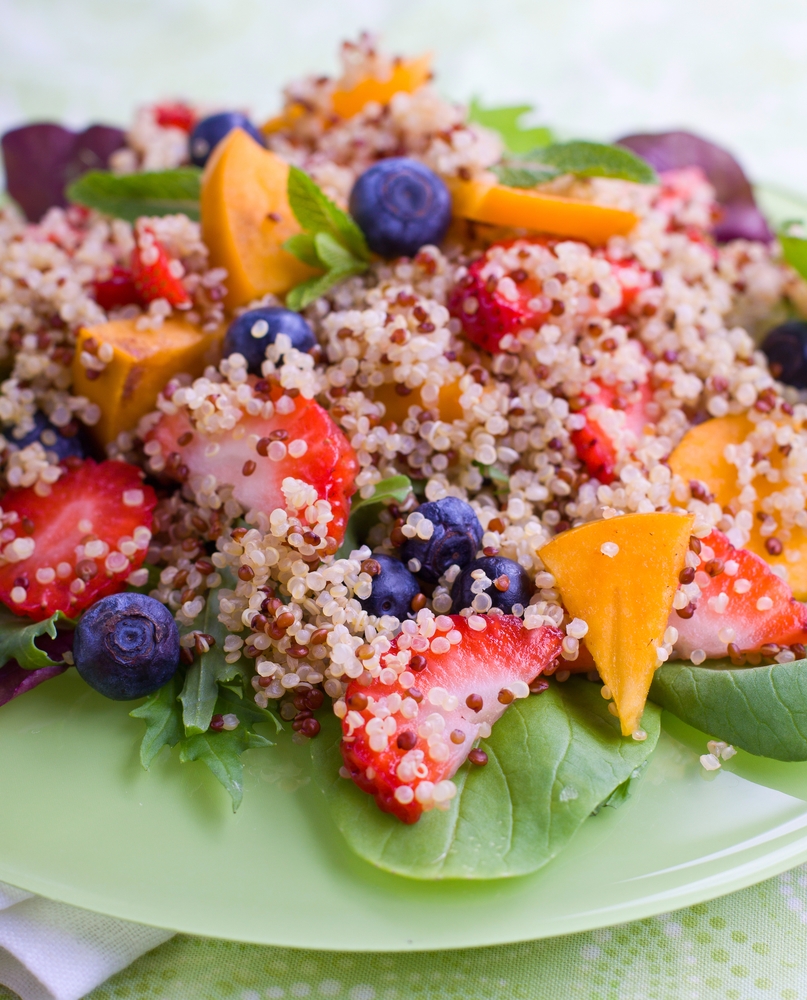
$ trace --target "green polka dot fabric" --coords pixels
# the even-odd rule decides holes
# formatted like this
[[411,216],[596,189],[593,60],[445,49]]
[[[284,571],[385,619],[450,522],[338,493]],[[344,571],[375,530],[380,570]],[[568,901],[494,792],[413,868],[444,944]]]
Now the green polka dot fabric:
[[[666,915],[576,935],[516,945],[445,952],[402,954],[337,953],[263,947],[180,936],[145,956],[89,995],[89,1000],[294,1000],[298,998],[349,1000],[685,1000],[807,1000],[807,865],[731,895]],[[0,1000],[13,1000],[14,995],[0,986]]]

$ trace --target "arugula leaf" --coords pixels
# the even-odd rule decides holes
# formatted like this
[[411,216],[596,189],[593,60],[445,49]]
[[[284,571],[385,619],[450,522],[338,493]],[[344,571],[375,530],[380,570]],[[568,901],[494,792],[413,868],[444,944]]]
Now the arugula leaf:
[[335,285],[349,277],[366,271],[370,261],[370,254],[363,234],[352,218],[327,197],[308,175],[298,168],[290,166],[287,189],[290,206],[297,220],[305,232],[291,237],[283,244],[285,249],[309,266],[322,269],[325,273],[302,282],[287,294],[286,307],[299,311],[309,305]]
[[209,594],[200,624],[198,618],[192,630],[185,628],[183,632],[198,631],[214,636],[215,642],[207,653],[197,656],[193,664],[188,668],[180,698],[185,733],[189,736],[206,732],[210,725],[219,691],[219,683],[231,680],[241,674],[241,668],[236,664],[227,663],[223,645],[229,633],[226,627],[219,620],[219,606],[221,589],[234,589],[235,581],[229,573],[222,572],[223,581],[221,586]]
[[233,812],[237,811],[243,799],[243,763],[241,756],[246,750],[272,746],[270,741],[240,726],[236,730],[197,734],[180,741],[180,762],[202,761],[210,770],[231,796],[233,805]]
[[805,232],[804,222],[790,221],[784,225],[778,236],[779,241],[782,248],[784,260],[803,278],[807,279],[807,236],[799,235]]
[[267,709],[260,708],[253,700],[243,697],[229,686],[221,685],[219,691],[219,698],[216,706],[221,713],[234,712],[238,715],[240,719],[255,723],[270,723],[274,725],[276,733],[284,730],[281,721],[275,714]]
[[407,475],[395,475],[379,482],[370,498],[362,498],[351,505],[351,510],[342,545],[337,553],[337,558],[347,558],[351,551],[359,547],[377,518],[380,507],[388,505],[392,502],[403,503],[412,490],[412,483]]
[[36,622],[24,617],[16,615],[7,608],[0,606],[0,667],[13,658],[21,668],[32,670],[61,664],[64,660],[54,660],[43,650],[36,645],[36,639],[43,635],[55,640],[57,633],[57,622],[65,622],[72,628],[76,623],[60,611],[55,612],[50,618]]
[[483,108],[475,97],[471,102],[469,109],[468,120],[493,130],[499,133],[507,149],[512,153],[518,154],[531,152],[534,148],[549,145],[554,140],[550,130],[544,127],[532,128],[522,126],[520,122],[523,117],[534,110],[530,104],[489,108]]
[[179,679],[176,674],[168,683],[148,697],[145,702],[129,713],[130,717],[143,719],[146,724],[146,732],[141,743],[140,758],[143,768],[148,770],[153,760],[164,746],[174,747],[183,737],[182,713],[178,702],[179,688]]
[[756,755],[786,761],[807,761],[807,658],[793,662],[766,666],[732,668],[729,661],[716,661],[710,667],[679,663],[666,664],[655,673],[650,692],[652,700],[690,725],[710,735]]
[[598,686],[577,678],[562,684],[553,683],[546,691],[513,704],[494,728],[491,738],[482,744],[488,755],[488,765],[480,769],[466,763],[454,777],[459,790],[448,812],[430,811],[411,827],[380,811],[372,798],[359,790],[353,783],[339,777],[341,728],[338,719],[323,720],[323,732],[311,744],[315,779],[324,791],[333,819],[350,846],[360,857],[386,870],[417,879],[485,879],[522,875],[542,867],[566,845],[591,812],[634,774],[652,753],[660,732],[660,710],[648,704],[642,722],[648,736],[642,743],[621,737],[617,720],[609,713]]
[[119,175],[104,171],[90,171],[69,185],[66,192],[68,200],[132,222],[142,216],[160,216],[178,213],[183,213],[197,221],[200,217],[201,169],[194,167],[181,167],[176,169]]

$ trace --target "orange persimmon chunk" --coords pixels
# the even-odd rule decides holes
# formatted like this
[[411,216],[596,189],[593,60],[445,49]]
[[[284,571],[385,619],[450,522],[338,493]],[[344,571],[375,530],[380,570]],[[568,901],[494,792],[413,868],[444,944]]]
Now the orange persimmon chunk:
[[287,196],[288,163],[263,147],[241,129],[233,129],[216,147],[207,164],[202,178],[201,199],[202,238],[209,249],[211,266],[228,270],[226,306],[233,308],[270,293],[281,295],[316,273],[283,248],[284,241],[301,230],[291,210]]
[[[704,483],[721,507],[726,507],[738,499],[741,488],[737,480],[737,467],[725,458],[726,445],[741,445],[754,430],[754,424],[743,414],[712,418],[689,429],[669,457],[670,469],[686,482],[696,480]],[[765,523],[755,516],[749,540],[745,547],[773,566],[783,566],[787,572],[786,579],[797,600],[807,600],[807,532],[797,525],[775,531],[774,537],[782,543],[782,551],[778,554],[766,544],[771,536],[761,532]],[[774,493],[789,488],[786,481],[770,482],[765,475],[758,475],[751,483],[758,496],[753,506],[754,514],[764,511],[763,502]],[[784,465],[784,455],[777,447],[768,456],[773,469],[781,472]]]
[[549,194],[536,190],[510,187],[497,183],[491,175],[488,179],[468,181],[449,178],[446,182],[452,195],[454,215],[484,223],[532,230],[553,235],[583,240],[593,245],[601,245],[614,235],[627,235],[638,222],[638,216],[630,211],[601,205],[592,202]]
[[429,53],[415,59],[396,61],[388,79],[381,79],[371,76],[365,77],[348,90],[337,87],[332,96],[333,111],[342,118],[350,118],[357,114],[371,101],[386,106],[397,92],[412,93],[428,82],[431,76],[431,54]]
[[567,613],[588,623],[585,643],[606,685],[610,688],[619,716],[623,735],[630,735],[638,730],[653,675],[660,662],[657,650],[661,646],[689,544],[693,516],[669,513],[629,514],[589,523],[558,535],[540,551],[541,559],[555,578]]

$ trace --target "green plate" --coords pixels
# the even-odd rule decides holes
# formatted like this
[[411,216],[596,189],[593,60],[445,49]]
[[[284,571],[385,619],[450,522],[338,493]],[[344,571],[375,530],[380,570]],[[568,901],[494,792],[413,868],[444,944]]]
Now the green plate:
[[[739,753],[719,772],[706,773],[698,763],[706,738],[665,713],[661,741],[635,793],[619,810],[605,809],[587,822],[563,854],[535,875],[492,883],[420,883],[380,872],[350,854],[330,819],[321,794],[309,779],[308,751],[283,734],[276,749],[248,752],[244,804],[234,817],[227,796],[202,764],[182,765],[164,754],[146,774],[137,761],[142,723],[127,716],[129,706],[101,699],[71,671],[0,709],[0,881],[95,911],[183,932],[273,945],[342,950],[414,950],[486,945],[557,935],[644,917],[700,901],[749,885],[807,859],[807,764],[782,764]],[[779,218],[806,213],[796,200],[770,194]]]

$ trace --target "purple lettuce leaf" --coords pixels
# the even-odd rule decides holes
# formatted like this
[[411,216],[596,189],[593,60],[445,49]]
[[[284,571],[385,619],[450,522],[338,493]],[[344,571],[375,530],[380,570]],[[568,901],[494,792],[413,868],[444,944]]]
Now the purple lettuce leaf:
[[21,668],[14,660],[9,660],[0,670],[0,706],[31,690],[40,684],[59,675],[69,668],[67,664],[62,664],[30,670]]
[[63,207],[67,204],[65,190],[67,185],[89,170],[107,168],[111,154],[125,145],[125,133],[117,128],[94,124],[79,134],[52,123],[36,123],[11,130],[2,136],[2,149],[8,193],[20,206],[30,221],[39,221],[48,209],[55,206]]
[[713,229],[713,235],[720,242],[740,238],[763,242],[771,242],[773,235],[764,217],[756,205],[752,187],[740,164],[728,150],[685,130],[657,133],[634,134],[617,139],[617,143],[628,148],[651,164],[658,172],[695,166],[703,170],[715,190],[717,201],[724,213]]

